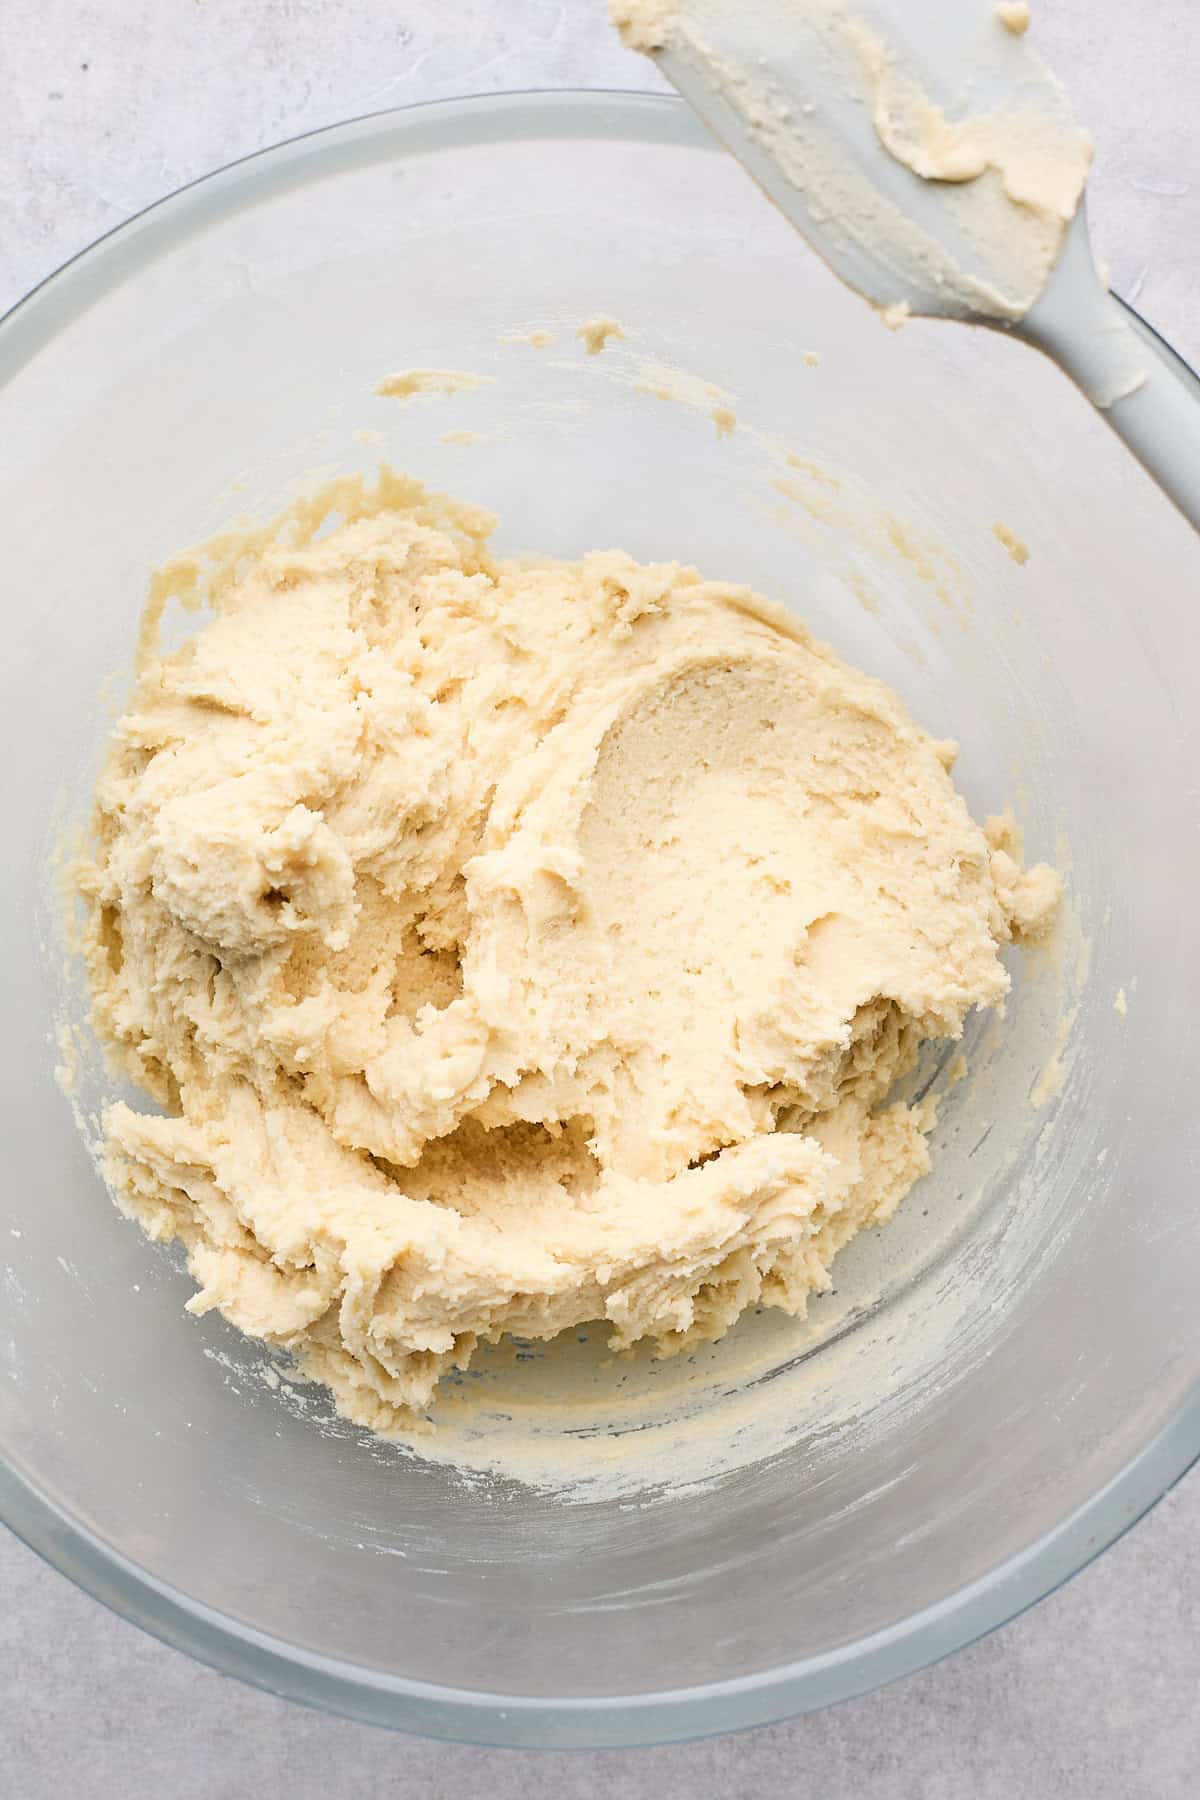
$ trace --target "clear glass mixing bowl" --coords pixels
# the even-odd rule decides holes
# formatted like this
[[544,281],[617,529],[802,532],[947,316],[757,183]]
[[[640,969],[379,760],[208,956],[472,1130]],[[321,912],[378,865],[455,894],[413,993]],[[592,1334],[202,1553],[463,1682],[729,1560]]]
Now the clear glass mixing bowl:
[[[222,171],[138,217],[51,278],[0,327],[0,456],[6,612],[2,1102],[9,1169],[3,1264],[0,1510],[29,1544],[120,1613],[231,1674],[364,1719],[470,1741],[623,1745],[723,1730],[818,1707],[923,1665],[1014,1614],[1084,1563],[1163,1492],[1200,1450],[1196,1060],[1200,544],[1054,368],[1004,336],[916,323],[893,335],[836,283],[676,102],[646,97],[553,93],[431,105],[323,131]],[[339,1423],[217,1318],[186,1319],[187,1276],[110,1206],[55,1079],[54,1021],[80,1019],[84,1002],[58,943],[52,850],[81,807],[124,678],[148,570],[239,512],[262,514],[332,470],[373,467],[379,455],[500,513],[502,545],[565,554],[616,542],[645,557],[679,557],[791,603],[849,657],[894,682],[928,728],[961,741],[960,779],[976,812],[1014,802],[1034,851],[1067,869],[1072,903],[1056,950],[1021,969],[1006,1021],[971,1032],[969,1080],[945,1085],[933,1171],[883,1234],[852,1246],[807,1326],[764,1315],[689,1363],[603,1365],[594,1345],[528,1362],[501,1351],[446,1416],[482,1465],[504,1463],[488,1432],[559,1437],[578,1478],[569,1492],[421,1460]],[[373,396],[380,376],[408,365],[470,370],[495,378],[472,394],[397,402]],[[83,1031],[66,1048],[85,1122],[111,1085]],[[590,358],[573,331],[598,310],[622,320],[628,337]],[[563,1385],[550,1424],[529,1400],[535,1379]],[[993,533],[1000,522],[1030,548],[1020,565]],[[708,414],[719,402],[739,420],[722,436]]]

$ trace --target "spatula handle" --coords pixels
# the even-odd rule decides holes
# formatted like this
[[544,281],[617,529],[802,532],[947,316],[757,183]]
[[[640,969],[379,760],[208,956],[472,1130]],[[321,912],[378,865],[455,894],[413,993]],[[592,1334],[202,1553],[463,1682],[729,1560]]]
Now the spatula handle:
[[1200,532],[1200,377],[1132,308],[1112,296],[1144,346],[1146,380],[1142,386],[1107,409],[1107,420],[1190,522]]
[[1049,286],[1018,328],[1020,334],[1050,355],[1079,386],[1195,529],[1200,530],[1200,378],[1133,309],[1108,292],[1095,272],[1082,214],[1075,221]]

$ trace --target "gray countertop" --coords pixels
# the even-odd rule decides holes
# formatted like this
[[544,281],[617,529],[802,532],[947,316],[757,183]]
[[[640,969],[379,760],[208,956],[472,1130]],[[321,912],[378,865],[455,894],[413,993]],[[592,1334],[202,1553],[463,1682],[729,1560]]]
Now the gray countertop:
[[[533,1755],[442,1747],[319,1716],[237,1685],[158,1645],[78,1592],[8,1535],[0,1532],[0,1790],[18,1800],[171,1795],[171,1800],[237,1800],[254,1793],[328,1799],[475,1794],[568,1800],[604,1788],[627,1797],[819,1792],[824,1800],[871,1794],[902,1800],[1041,1800],[1190,1800],[1200,1788],[1200,1472],[1194,1472],[1143,1522],[1064,1590],[980,1644],[890,1690],[803,1721],[697,1745],[627,1753]],[[444,95],[534,86],[658,86],[653,68],[618,46],[597,0],[2,0],[0,74],[0,311],[64,259],[144,205],[213,167],[284,137],[366,111]],[[1099,149],[1090,202],[1093,231],[1114,283],[1195,364],[1200,356],[1200,13],[1192,0],[1035,0],[1035,40],[1069,86]]]

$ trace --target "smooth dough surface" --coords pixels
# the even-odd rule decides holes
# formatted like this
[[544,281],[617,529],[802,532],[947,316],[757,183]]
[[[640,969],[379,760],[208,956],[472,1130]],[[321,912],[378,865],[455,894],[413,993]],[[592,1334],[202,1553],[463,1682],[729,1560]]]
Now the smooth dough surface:
[[[607,1320],[616,1347],[650,1337],[664,1352],[719,1335],[752,1303],[801,1313],[847,1239],[886,1218],[928,1165],[929,1112],[887,1098],[926,1037],[957,1038],[971,1006],[999,1007],[1010,984],[997,949],[1045,927],[1060,893],[1051,869],[1024,870],[1010,821],[975,824],[948,773],[954,750],[917,728],[890,689],[845,665],[786,614],[744,589],[604,550],[577,562],[494,562],[486,547],[492,519],[385,471],[374,489],[345,480],[259,532],[180,558],[157,577],[132,696],[98,787],[94,847],[80,871],[99,1031],[162,1113],[115,1104],[106,1112],[107,1168],[120,1199],[157,1238],[182,1238],[199,1291],[190,1304],[294,1352],[349,1416],[378,1430],[411,1428],[446,1370],[507,1331],[541,1339],[582,1321]],[[181,650],[159,653],[156,615],[170,594],[212,610]]]

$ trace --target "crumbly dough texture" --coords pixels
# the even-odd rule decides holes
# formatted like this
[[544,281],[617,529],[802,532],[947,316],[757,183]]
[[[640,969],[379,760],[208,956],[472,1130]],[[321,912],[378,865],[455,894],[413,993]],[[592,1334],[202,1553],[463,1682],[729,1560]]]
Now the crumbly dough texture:
[[[954,749],[916,727],[890,689],[847,666],[790,618],[745,589],[605,550],[577,562],[494,562],[485,543],[493,521],[385,470],[373,489],[348,479],[258,532],[177,560],[156,579],[135,689],[98,786],[93,852],[80,870],[98,1029],[162,1113],[114,1103],[106,1112],[107,1170],[120,1200],[157,1239],[181,1238],[200,1290],[189,1304],[293,1352],[348,1416],[380,1431],[412,1428],[445,1372],[506,1331],[543,1339],[579,1322],[605,1320],[617,1348],[649,1337],[665,1352],[718,1336],[752,1303],[801,1314],[847,1239],[886,1218],[928,1164],[929,1111],[886,1098],[926,1037],[956,1038],[972,1005],[999,1007],[1009,984],[997,947],[1047,924],[1060,890],[1052,870],[1024,870],[1010,821],[976,826],[948,775]],[[182,650],[159,653],[155,619],[170,594],[213,610]]]

